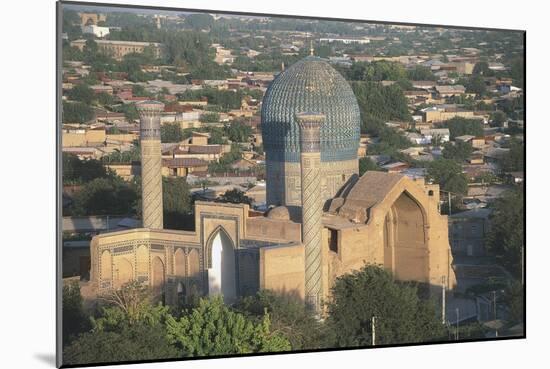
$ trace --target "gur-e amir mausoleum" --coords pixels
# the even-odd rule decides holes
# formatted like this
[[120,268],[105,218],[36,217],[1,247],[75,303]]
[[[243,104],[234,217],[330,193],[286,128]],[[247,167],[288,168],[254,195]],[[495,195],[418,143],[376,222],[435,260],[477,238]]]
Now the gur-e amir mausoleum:
[[262,108],[262,134],[266,154],[267,200],[270,210],[259,217],[248,205],[196,201],[195,206],[195,231],[163,230],[160,124],[161,103],[150,101],[138,103],[141,126],[143,228],[104,233],[92,238],[90,288],[97,294],[135,280],[148,284],[169,304],[180,304],[192,295],[208,295],[221,294],[229,302],[262,289],[298,294],[318,312],[338,276],[360,268],[366,263],[381,264],[401,280],[412,280],[450,289],[456,284],[448,238],[447,217],[439,214],[439,187],[398,174],[367,172],[359,178],[357,153],[360,127],[360,113],[353,91],[343,77],[321,58],[308,56],[280,73],[265,92]]

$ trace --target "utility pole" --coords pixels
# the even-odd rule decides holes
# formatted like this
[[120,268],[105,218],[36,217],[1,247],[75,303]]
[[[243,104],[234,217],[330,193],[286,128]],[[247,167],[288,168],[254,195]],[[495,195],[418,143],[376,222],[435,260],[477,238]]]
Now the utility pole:
[[497,315],[496,298],[496,291],[492,291],[493,297],[493,304],[494,318],[495,322],[497,319]]
[[451,206],[451,192],[448,192],[448,214],[450,217],[452,213]]
[[525,259],[524,252],[524,244],[522,244],[521,249],[521,279],[522,287],[524,284],[524,257]]
[[459,308],[456,308],[456,329],[455,340],[459,341]]
[[442,324],[445,324],[446,316],[445,318],[446,310],[445,312],[446,306],[446,291],[445,280],[446,280],[445,276],[442,276],[442,313],[441,311],[442,317]]
[[372,316],[371,322],[372,324],[372,330],[371,328],[372,334],[372,345],[375,346],[376,337],[375,322],[375,316]]

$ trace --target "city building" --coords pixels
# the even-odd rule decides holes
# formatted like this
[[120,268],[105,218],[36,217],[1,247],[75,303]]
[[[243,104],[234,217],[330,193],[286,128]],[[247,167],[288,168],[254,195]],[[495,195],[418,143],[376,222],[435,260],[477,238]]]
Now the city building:
[[[119,40],[95,40],[100,51],[111,56],[117,60],[121,60],[126,55],[132,53],[143,53],[146,47],[151,47],[155,57],[158,58],[162,55],[162,51],[163,45],[159,43],[153,42],[117,41]],[[71,42],[70,45],[79,49],[83,50],[86,43],[86,39],[79,39]]]
[[489,229],[489,217],[491,213],[491,209],[485,209],[479,208],[453,214],[449,218],[449,239],[453,253],[453,255],[476,256],[486,256],[486,250],[485,243]]
[[96,25],[100,22],[105,22],[106,20],[106,15],[104,14],[91,13],[83,12],[78,13],[81,21],[81,26]]

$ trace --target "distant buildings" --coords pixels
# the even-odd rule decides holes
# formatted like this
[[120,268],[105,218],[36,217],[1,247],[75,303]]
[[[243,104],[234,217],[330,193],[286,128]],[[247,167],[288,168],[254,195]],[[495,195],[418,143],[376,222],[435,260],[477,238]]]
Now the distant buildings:
[[102,27],[95,25],[86,25],[88,26],[83,26],[81,27],[82,31],[82,33],[87,34],[92,34],[98,38],[102,38],[108,35],[109,33],[109,27]]
[[[151,47],[156,58],[160,58],[162,54],[163,46],[161,43],[151,42],[120,41],[111,40],[95,40],[100,51],[111,56],[119,61],[126,55],[132,53],[143,53],[146,47]],[[86,43],[86,39],[78,39],[70,43],[71,46],[83,50]]]
[[446,121],[451,119],[455,117],[459,117],[471,119],[479,119],[483,121],[484,117],[475,115],[473,111],[469,110],[464,110],[456,108],[451,108],[443,106],[441,107],[436,106],[432,107],[429,107],[421,110],[424,122],[429,122],[434,123]]
[[366,38],[341,37],[337,37],[331,38],[333,37],[329,37],[325,38],[320,38],[319,41],[322,42],[329,42],[327,43],[340,42],[346,44],[366,44],[370,43],[370,39]]
[[98,25],[99,22],[105,22],[106,20],[106,15],[104,14],[81,12],[82,13],[78,13],[81,22],[81,26]]
[[475,209],[453,214],[449,218],[449,238],[453,255],[474,256],[486,256],[486,251],[485,242],[489,229],[489,217],[491,213],[491,209]]

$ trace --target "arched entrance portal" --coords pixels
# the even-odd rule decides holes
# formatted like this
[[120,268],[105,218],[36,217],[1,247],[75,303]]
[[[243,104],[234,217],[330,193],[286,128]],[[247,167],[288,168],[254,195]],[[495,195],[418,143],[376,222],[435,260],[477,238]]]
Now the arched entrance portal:
[[411,280],[423,282],[429,280],[428,265],[428,251],[425,234],[425,216],[421,207],[407,192],[403,192],[394,203],[388,212],[385,219],[384,226],[384,264],[387,269],[392,271],[396,278],[402,280]]
[[211,244],[210,248],[211,252],[210,257],[211,264],[208,270],[208,291],[210,296],[222,294],[225,302],[233,302],[237,296],[236,290],[235,265],[235,253],[232,241],[223,229],[220,228],[211,239]]

